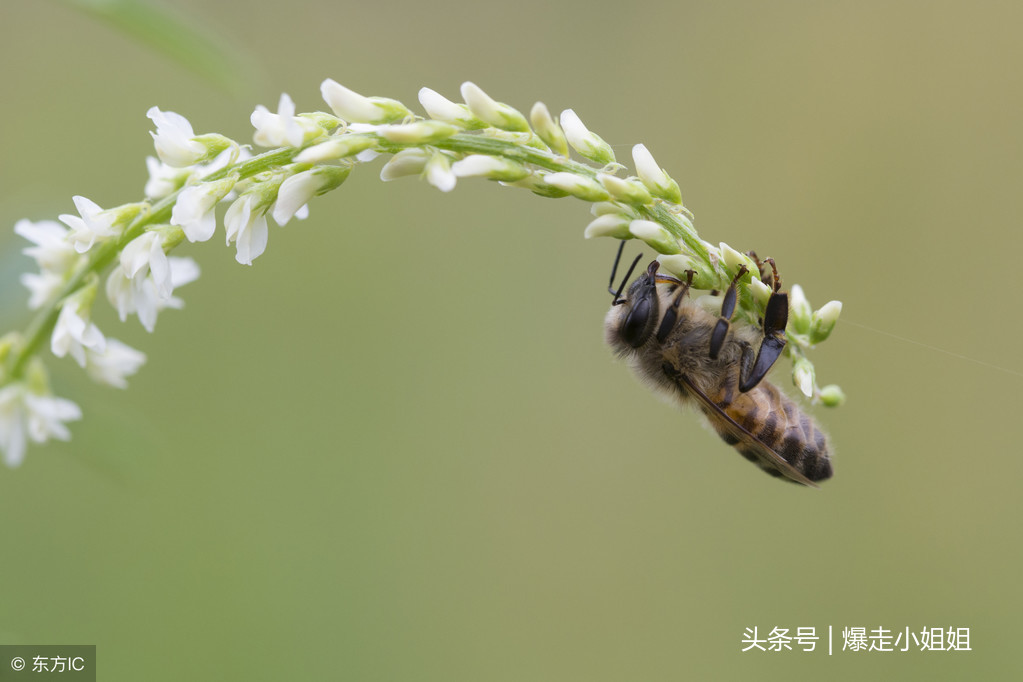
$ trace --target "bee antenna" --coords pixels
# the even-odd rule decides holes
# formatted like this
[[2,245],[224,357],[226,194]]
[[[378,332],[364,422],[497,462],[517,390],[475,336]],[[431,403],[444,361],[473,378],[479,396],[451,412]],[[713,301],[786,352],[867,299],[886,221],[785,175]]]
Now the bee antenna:
[[[640,253],[632,262],[620,285],[614,294],[613,306],[622,304],[626,302],[626,301],[620,297],[624,289],[636,266],[642,257]],[[621,253],[621,247],[619,250],[619,257]],[[612,276],[612,284],[613,282],[613,274]]]
[[608,292],[617,298],[616,292],[614,288],[614,282],[617,270],[624,247],[626,241],[621,240],[617,251],[609,281]]

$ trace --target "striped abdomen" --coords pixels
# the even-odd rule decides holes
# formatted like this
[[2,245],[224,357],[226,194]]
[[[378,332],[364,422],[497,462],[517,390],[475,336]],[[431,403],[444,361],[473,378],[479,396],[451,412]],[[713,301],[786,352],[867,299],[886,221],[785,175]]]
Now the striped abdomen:
[[765,447],[773,451],[811,481],[822,481],[832,476],[827,439],[809,416],[800,410],[796,403],[769,382],[763,381],[747,393],[740,393],[736,388],[722,387],[718,395],[712,398],[720,409],[753,438],[738,433],[715,411],[705,407],[703,411],[712,425],[726,443],[733,446],[747,459],[757,464],[772,476],[783,476],[779,470],[771,466],[758,450]]

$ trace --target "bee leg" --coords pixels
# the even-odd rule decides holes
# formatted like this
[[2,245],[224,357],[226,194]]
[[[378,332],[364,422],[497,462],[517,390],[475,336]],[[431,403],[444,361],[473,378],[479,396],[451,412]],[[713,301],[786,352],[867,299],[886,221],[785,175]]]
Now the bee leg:
[[[769,257],[764,259],[763,264],[770,265],[772,276],[773,292],[778,293],[781,286],[780,278],[774,259]],[[787,306],[786,308],[786,319],[787,317]],[[784,329],[784,323],[781,328]],[[758,260],[758,267],[760,264]]]
[[737,281],[748,272],[748,268],[742,264],[725,293],[719,318],[711,335],[709,355],[711,359],[716,359],[724,343],[729,327],[729,321],[734,311],[737,298]]
[[740,392],[746,392],[757,386],[766,375],[783,350],[786,344],[785,331],[788,315],[788,298],[786,292],[776,292],[770,295],[765,311],[764,320],[764,338],[757,352],[755,360],[750,368],[748,355],[752,355],[752,350],[747,347],[743,353],[743,360],[739,386]]
[[681,284],[672,302],[665,312],[664,316],[656,334],[657,341],[663,343],[678,321],[678,313],[682,300],[688,291],[692,283],[696,271],[690,270],[686,270],[686,281]]

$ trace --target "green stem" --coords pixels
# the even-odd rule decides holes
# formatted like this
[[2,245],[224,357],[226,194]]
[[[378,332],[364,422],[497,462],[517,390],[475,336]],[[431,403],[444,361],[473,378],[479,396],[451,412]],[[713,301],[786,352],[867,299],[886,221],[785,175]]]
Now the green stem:
[[[13,349],[7,360],[7,378],[15,381],[23,376],[28,359],[37,352],[46,338],[51,335],[64,300],[81,288],[91,275],[101,276],[125,246],[144,232],[147,227],[167,222],[180,193],[180,189],[140,211],[116,240],[109,241],[92,250],[52,302],[38,311],[24,331],[23,343]],[[461,132],[432,145],[437,148],[460,154],[480,154],[499,157],[555,172],[568,172],[596,180],[600,169],[515,141]],[[664,204],[658,202],[637,208],[640,215],[661,225],[684,244],[687,249],[712,269],[720,272],[720,268],[714,266],[707,251],[689,222],[669,210]],[[291,162],[303,148],[282,148],[266,152],[233,166],[226,167],[204,178],[204,182],[222,179],[230,175],[245,179]],[[393,143],[381,139],[377,149],[390,154],[422,145]]]
[[[533,165],[556,172],[569,172],[596,180],[598,169],[536,148],[523,146],[519,143],[477,135],[457,134],[433,145],[441,149],[461,153],[469,153],[499,156],[522,163]],[[709,254],[688,222],[681,220],[662,203],[659,202],[639,208],[640,213],[646,218],[662,225],[674,236],[682,241],[690,252],[702,260],[706,265],[713,267]],[[386,151],[390,151],[387,147],[393,147],[395,151],[415,145],[385,145],[380,146]]]

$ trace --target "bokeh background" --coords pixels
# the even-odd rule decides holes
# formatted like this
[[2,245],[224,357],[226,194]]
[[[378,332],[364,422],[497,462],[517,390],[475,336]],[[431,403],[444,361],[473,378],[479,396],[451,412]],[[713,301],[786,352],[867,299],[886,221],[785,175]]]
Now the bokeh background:
[[[576,680],[1019,679],[1021,514],[1019,305],[1023,159],[1022,7],[1004,2],[557,2],[484,3],[208,2],[173,2],[173,11],[235,61],[228,88],[116,28],[61,2],[6,2],[1,10],[0,223],[71,212],[75,193],[109,206],[142,198],[152,104],[185,114],[197,129],[249,140],[249,112],[288,91],[302,110],[321,109],[317,85],[325,78],[413,104],[422,84],[455,98],[463,79],[524,110],[539,98],[555,110],[572,107],[629,162],[630,147],[643,141],[679,182],[703,237],[776,257],[786,284],[801,283],[815,306],[840,298],[845,312],[831,339],[814,353],[819,382],[843,385],[847,406],[813,411],[834,440],[836,477],[817,492],[773,482],[724,446],[699,420],[657,400],[611,357],[601,339],[613,242],[582,240],[588,206],[469,180],[447,195],[415,180],[380,183],[377,166],[360,168],[340,190],[313,203],[309,220],[272,229],[268,251],[250,268],[238,265],[221,237],[180,250],[200,261],[204,276],[179,291],[187,308],[163,313],[153,336],[100,306],[100,327],[150,355],[126,392],[91,385],[71,361],[51,361],[56,392],[83,405],[72,442],[32,449],[21,469],[0,471],[0,639],[9,643],[97,643],[101,679]],[[970,627],[972,652],[841,652],[843,628]],[[23,241],[0,229],[0,328],[26,324]],[[744,629],[815,627],[821,639],[815,652],[742,652]]]

